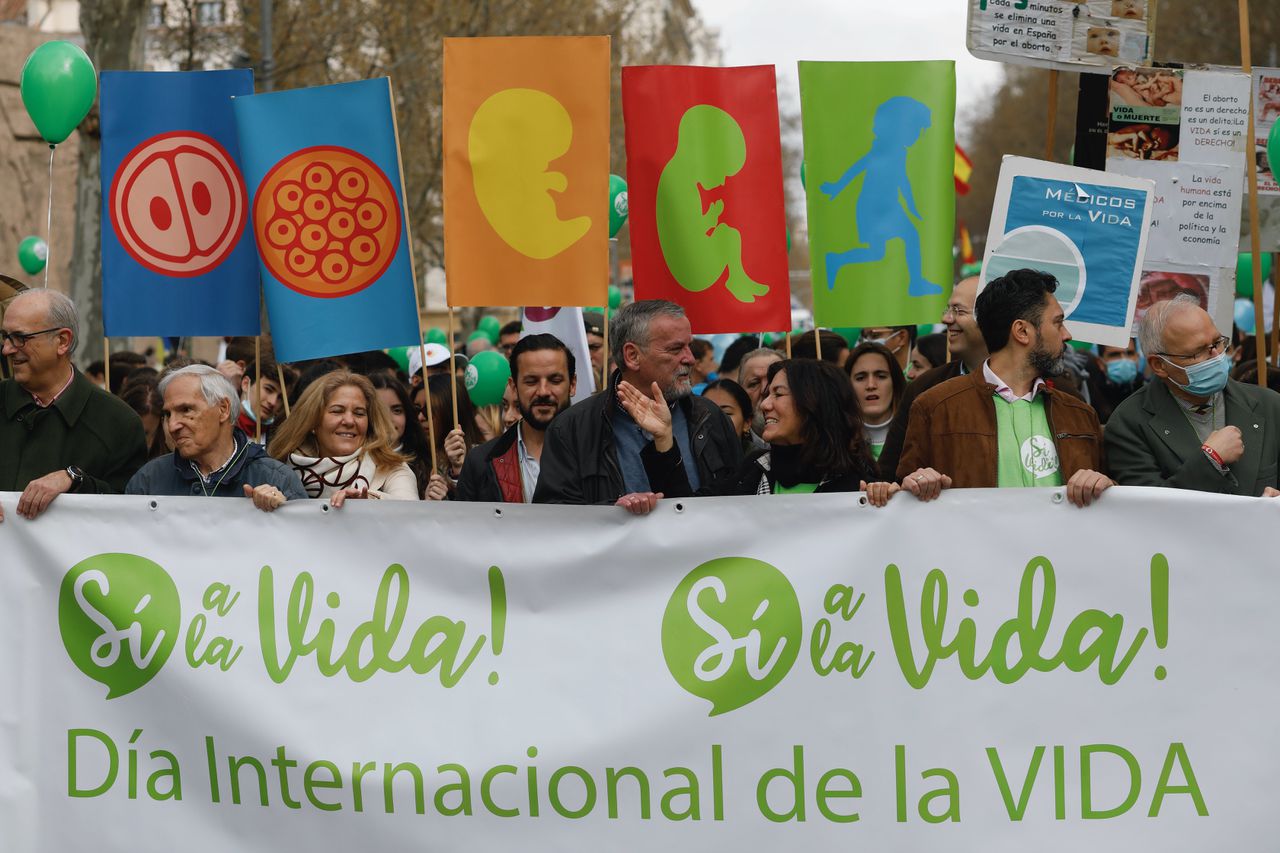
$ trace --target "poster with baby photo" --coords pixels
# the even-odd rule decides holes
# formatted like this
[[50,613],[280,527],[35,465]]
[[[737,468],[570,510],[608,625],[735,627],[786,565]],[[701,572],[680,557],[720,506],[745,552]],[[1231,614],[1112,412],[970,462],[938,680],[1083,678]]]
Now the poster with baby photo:
[[1183,88],[1183,71],[1170,69],[1123,68],[1113,72],[1109,86],[1110,116],[1108,130],[1107,156],[1146,160],[1177,161]]
[[983,59],[1075,71],[1088,70],[1107,71],[1118,65],[1143,65],[1151,62],[1157,0],[986,0],[969,0],[968,47],[971,54]]
[[1268,195],[1280,195],[1280,183],[1277,179],[1277,172],[1280,168],[1280,163],[1270,163],[1266,150],[1268,138],[1274,125],[1280,118],[1280,69],[1254,69],[1254,105],[1255,127],[1254,152],[1257,164],[1258,193]]

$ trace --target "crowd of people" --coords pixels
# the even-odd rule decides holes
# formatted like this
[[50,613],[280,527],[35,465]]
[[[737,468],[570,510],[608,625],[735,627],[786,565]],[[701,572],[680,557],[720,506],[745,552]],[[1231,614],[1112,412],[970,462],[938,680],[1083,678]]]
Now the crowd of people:
[[623,305],[610,324],[607,369],[601,316],[584,315],[597,393],[571,406],[579,368],[572,349],[551,334],[523,334],[518,322],[503,326],[496,349],[509,359],[511,378],[501,405],[473,407],[461,379],[465,358],[436,343],[414,351],[409,374],[381,351],[289,365],[255,355],[252,339],[232,340],[217,366],[174,358],[159,371],[132,353],[79,370],[74,363],[80,325],[72,301],[58,292],[37,289],[17,296],[3,315],[3,354],[10,378],[0,382],[0,491],[20,493],[15,514],[34,520],[64,492],[241,497],[270,512],[291,500],[411,500],[614,505],[644,515],[665,498],[862,491],[873,507],[913,498],[928,502],[955,488],[1064,487],[1070,503],[1088,507],[1113,485],[1161,486],[1257,497],[1280,496],[1280,393],[1257,385],[1252,340],[1223,336],[1196,299],[1184,295],[1151,306],[1129,347],[1072,348],[1052,275],[1026,268],[993,280],[979,293],[976,277],[957,282],[940,320],[945,332],[919,335],[915,326],[864,328],[856,342],[826,330],[811,331],[772,348],[744,335],[717,356],[711,343],[694,337],[684,310],[672,301],[648,300]]

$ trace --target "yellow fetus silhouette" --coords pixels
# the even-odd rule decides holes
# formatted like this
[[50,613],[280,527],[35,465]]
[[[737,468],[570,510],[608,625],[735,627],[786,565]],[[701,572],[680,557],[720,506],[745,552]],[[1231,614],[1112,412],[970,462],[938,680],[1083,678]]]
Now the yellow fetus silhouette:
[[569,151],[573,134],[572,118],[562,104],[544,91],[514,87],[495,93],[482,103],[471,120],[468,144],[475,194],[486,219],[502,239],[521,254],[541,261],[558,255],[583,237],[592,225],[588,216],[560,220],[552,193],[563,193],[569,184],[564,173],[548,170],[548,165]]

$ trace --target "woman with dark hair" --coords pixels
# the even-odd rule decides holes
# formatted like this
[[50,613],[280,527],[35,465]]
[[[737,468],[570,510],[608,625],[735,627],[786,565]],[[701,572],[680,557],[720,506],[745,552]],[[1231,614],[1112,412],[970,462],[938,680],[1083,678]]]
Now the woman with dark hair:
[[165,440],[163,424],[163,398],[158,389],[158,381],[153,378],[144,378],[127,384],[121,395],[121,399],[137,413],[142,421],[147,443],[148,459],[153,459],[168,453],[169,449]]
[[[414,393],[414,407],[423,431],[427,431],[427,405],[431,405],[431,415],[434,427],[438,473],[446,477],[451,493],[461,470],[466,450],[483,443],[483,438],[476,423],[475,408],[461,380],[456,377],[445,374],[429,375],[427,391],[419,387]],[[451,458],[446,449],[446,441],[453,428],[453,406],[451,393],[456,394],[458,417],[465,442],[461,454],[456,453]],[[454,386],[451,392],[450,383]]]
[[431,450],[425,432],[414,415],[408,388],[388,371],[379,371],[368,376],[379,399],[388,409],[394,430],[399,437],[395,450],[408,458],[407,462],[416,477],[420,497],[426,496],[432,472],[430,464]]
[[737,382],[731,379],[718,379],[708,383],[702,392],[702,396],[716,404],[732,423],[735,432],[742,440],[744,451],[748,453],[755,449],[755,444],[752,439],[751,426],[754,412],[749,395]]
[[[894,483],[882,481],[863,434],[849,379],[831,363],[807,359],[778,360],[769,367],[766,393],[759,407],[764,416],[763,438],[769,445],[769,451],[745,463],[731,494],[773,494],[866,491],[869,503],[882,507],[900,488]],[[642,454],[652,487],[666,497],[685,497],[691,494],[678,449],[672,438],[670,410],[663,399],[652,400],[624,381],[619,386],[619,401],[636,422],[655,438]]]
[[891,351],[884,345],[868,341],[859,344],[850,355],[846,365],[862,426],[862,433],[873,457],[878,460],[892,422],[905,391],[906,381]]
[[944,364],[946,360],[946,337],[940,333],[931,333],[919,337],[910,353],[906,379],[913,382],[921,373]]

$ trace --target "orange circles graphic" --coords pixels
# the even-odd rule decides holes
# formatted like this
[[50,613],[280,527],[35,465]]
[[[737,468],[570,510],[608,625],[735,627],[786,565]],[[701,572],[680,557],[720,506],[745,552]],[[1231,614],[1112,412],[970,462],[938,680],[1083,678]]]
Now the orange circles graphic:
[[306,296],[329,298],[351,295],[369,286],[383,274],[396,254],[402,229],[399,202],[388,178],[371,160],[347,148],[321,146],[299,150],[276,163],[262,180],[255,196],[253,218],[259,252],[271,275],[288,287]]

